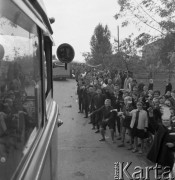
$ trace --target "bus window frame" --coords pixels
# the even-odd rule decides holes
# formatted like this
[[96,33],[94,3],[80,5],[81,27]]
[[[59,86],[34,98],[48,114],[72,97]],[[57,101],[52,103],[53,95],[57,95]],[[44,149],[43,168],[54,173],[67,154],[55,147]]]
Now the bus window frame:
[[53,87],[52,80],[53,82],[52,73],[52,46],[53,44],[47,36],[45,36],[44,39],[44,49],[46,61],[46,65],[47,77],[46,76],[47,81],[47,85],[46,89],[47,87],[45,94],[46,99],[51,90],[51,96],[53,96]]
[[36,23],[37,28],[39,41],[40,57],[39,62],[40,60],[40,64],[41,68],[40,66],[41,82],[41,100],[42,108],[41,123],[41,127],[39,128],[43,128],[45,123],[46,112],[45,108],[46,110],[45,99],[45,88],[44,73],[44,54],[43,56],[44,48],[44,39],[42,33],[43,35],[43,32],[37,24]]

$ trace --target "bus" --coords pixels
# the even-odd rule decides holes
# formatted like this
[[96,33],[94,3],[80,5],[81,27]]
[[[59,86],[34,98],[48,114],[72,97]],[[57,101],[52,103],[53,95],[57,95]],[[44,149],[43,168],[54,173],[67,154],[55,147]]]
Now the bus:
[[66,68],[65,65],[65,64],[61,62],[58,60],[54,60],[52,61],[53,63],[53,79],[55,80],[59,79],[66,80],[66,79],[71,77],[71,66],[70,62],[69,65],[68,63]]
[[[44,5],[41,0],[0,0],[0,180],[56,180],[57,156],[57,136],[58,128],[63,123],[59,118],[59,109],[57,104],[53,98],[52,56],[52,50],[53,42],[52,35],[53,33],[51,25],[54,19],[49,19],[46,13]],[[60,60],[66,64],[72,61],[74,56],[74,50],[69,44],[62,44],[57,49],[57,55]]]

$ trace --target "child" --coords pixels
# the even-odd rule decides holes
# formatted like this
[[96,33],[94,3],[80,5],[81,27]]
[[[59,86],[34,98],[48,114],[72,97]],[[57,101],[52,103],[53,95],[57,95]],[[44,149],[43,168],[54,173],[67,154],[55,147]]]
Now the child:
[[126,97],[125,97],[124,101],[125,105],[122,111],[123,111],[123,120],[122,135],[122,143],[117,146],[120,147],[124,147],[125,145],[124,146],[125,138],[126,130],[128,130],[129,139],[130,147],[127,149],[130,150],[132,149],[132,143],[130,127],[131,119],[133,117],[129,116],[128,116],[127,112],[129,111],[129,112],[133,110],[132,101],[132,97],[128,96]]
[[141,145],[141,149],[139,151],[140,155],[141,154],[143,153],[144,141],[148,126],[148,118],[147,113],[144,109],[143,111],[143,106],[141,102],[137,102],[137,109],[135,109],[130,112],[128,112],[128,116],[130,114],[132,117],[130,126],[131,130],[131,135],[134,140],[134,149],[131,151],[134,153],[138,151],[138,138],[140,139]]
[[111,134],[111,136],[113,143],[115,142],[114,139],[115,123],[114,113],[113,113],[110,111],[114,108],[111,105],[111,101],[110,99],[106,99],[104,105],[105,103],[105,105],[89,114],[89,116],[92,116],[93,114],[100,113],[102,114],[102,118],[100,122],[100,130],[102,137],[103,138],[98,141],[105,141],[105,135],[106,127],[108,126],[110,130]]
[[173,133],[175,134],[175,127],[174,129],[171,125],[171,113],[169,107],[164,106],[163,108],[162,106],[162,124],[159,124],[154,120],[153,111],[149,111],[149,116],[151,121],[155,123],[155,127],[154,125],[156,131],[153,143],[151,148],[149,152],[148,153],[147,158],[151,161],[158,164],[159,165],[163,168],[168,166],[171,173],[174,163],[174,156],[173,152],[175,149],[175,135],[173,135]]

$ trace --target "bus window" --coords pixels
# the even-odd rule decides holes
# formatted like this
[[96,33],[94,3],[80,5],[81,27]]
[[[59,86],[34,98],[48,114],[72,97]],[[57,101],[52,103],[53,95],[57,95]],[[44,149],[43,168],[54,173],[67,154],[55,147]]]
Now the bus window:
[[22,24],[20,19],[27,18],[22,12],[14,6],[10,6],[0,13],[0,40],[1,48],[0,52],[4,52],[4,56],[0,60],[0,180],[8,180],[12,175],[24,156],[28,153],[37,133],[41,127],[42,111],[41,73],[40,68],[40,50],[37,26],[31,21]]
[[47,102],[49,101],[47,100],[51,98],[47,96],[50,94],[51,96],[52,91],[51,93],[52,85],[52,72],[50,71],[52,68],[52,43],[46,36],[44,39],[44,57],[45,55],[44,62],[44,67],[45,71],[44,69],[45,73],[44,71],[45,77],[45,90],[46,100],[46,104]]
[[45,85],[45,94],[47,94],[47,89],[48,83],[47,79],[48,73],[47,74],[48,71],[46,57],[44,52],[43,54],[44,58],[43,56],[44,62],[44,71]]

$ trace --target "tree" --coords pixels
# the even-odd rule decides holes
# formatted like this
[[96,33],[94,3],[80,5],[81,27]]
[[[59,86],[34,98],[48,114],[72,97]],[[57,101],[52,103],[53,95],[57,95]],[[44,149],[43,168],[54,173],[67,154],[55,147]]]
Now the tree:
[[175,12],[175,7],[174,0],[166,0],[168,1],[162,0],[155,0],[157,1],[151,0],[118,0],[118,5],[119,3],[120,7],[119,13],[116,14],[115,17],[117,20],[118,18],[122,19],[122,25],[123,27],[129,25],[127,24],[133,23],[137,25],[138,29],[143,28],[143,24],[150,28],[155,30],[155,31],[159,32],[159,35],[163,35],[163,36],[167,34],[175,31],[175,24],[174,20]]
[[167,65],[170,63],[170,59],[169,54],[173,52],[174,52],[175,48],[174,50],[175,46],[175,33],[170,33],[172,34],[168,34],[164,39],[164,43],[162,48],[161,49],[160,53],[162,64],[166,66]]
[[83,52],[82,55],[83,56],[86,63],[90,63],[91,64],[92,63],[93,65],[93,61],[92,56],[90,52]]
[[110,31],[109,30],[107,24],[104,28],[100,23],[99,25],[97,25],[95,29],[90,42],[91,48],[91,52],[92,60],[95,66],[96,65],[101,64],[105,65],[105,60],[109,58],[112,54],[112,46],[110,41],[111,35]]
[[147,27],[147,31],[151,36],[141,33],[139,38],[136,42],[136,47],[143,46],[143,54],[145,50],[149,52],[144,55],[144,58],[148,59],[147,64],[149,64],[151,68],[154,72],[160,68],[168,70],[173,66],[170,60],[169,54],[175,52],[175,24],[174,20],[175,14],[175,5],[174,0],[122,0],[118,0],[118,4],[120,5],[120,9],[118,13],[114,17],[117,19],[122,21],[122,27],[126,27],[130,24],[135,24],[137,29],[140,31],[145,32],[144,26]]
[[136,48],[142,47],[150,41],[151,37],[151,35],[147,33],[142,33],[138,35],[135,39],[135,44]]

